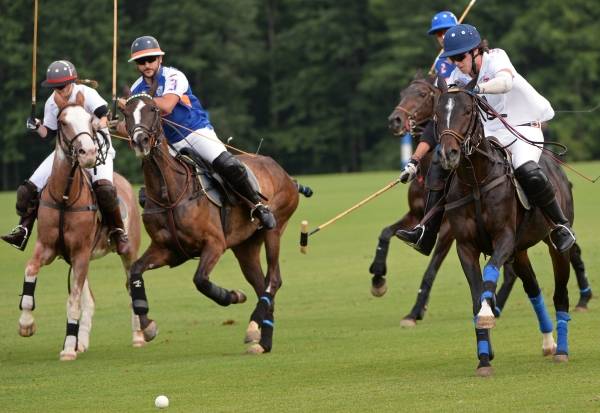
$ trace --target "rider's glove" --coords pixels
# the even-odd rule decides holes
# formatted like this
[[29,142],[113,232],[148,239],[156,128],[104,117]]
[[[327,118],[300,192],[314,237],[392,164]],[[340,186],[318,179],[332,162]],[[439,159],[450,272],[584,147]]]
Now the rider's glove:
[[34,131],[38,130],[41,125],[41,121],[38,119],[33,117],[29,117],[26,122],[26,128],[29,130]]
[[418,165],[419,161],[413,158],[411,158],[400,174],[399,178],[401,183],[406,183],[410,182],[415,179],[418,171]]

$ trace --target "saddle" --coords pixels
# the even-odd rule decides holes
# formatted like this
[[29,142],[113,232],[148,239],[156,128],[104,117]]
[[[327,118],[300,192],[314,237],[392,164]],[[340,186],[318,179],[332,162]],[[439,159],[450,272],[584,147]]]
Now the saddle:
[[512,162],[512,154],[509,149],[502,145],[500,143],[495,137],[491,136],[487,138],[491,144],[497,151],[501,153],[504,158],[507,162],[509,167],[509,176],[515,188],[519,202],[520,202],[524,209],[529,210],[531,209],[531,205],[522,187],[516,178],[514,172],[514,168]]

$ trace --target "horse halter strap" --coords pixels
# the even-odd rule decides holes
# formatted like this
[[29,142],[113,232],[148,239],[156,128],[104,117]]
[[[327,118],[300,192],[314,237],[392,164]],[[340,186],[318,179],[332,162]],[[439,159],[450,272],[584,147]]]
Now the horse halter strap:
[[[58,126],[57,137],[59,144],[67,156],[71,161],[72,166],[75,168],[78,164],[77,158],[73,146],[74,142],[81,136],[88,135],[98,147],[98,153],[95,166],[105,163],[106,157],[108,154],[108,148],[109,146],[107,134],[101,130],[95,131],[101,134],[105,142],[104,144],[101,144],[95,133],[90,133],[90,131],[83,131],[75,135],[69,140],[67,140],[62,129],[62,125],[59,121]],[[60,118],[60,116],[65,109],[71,106],[66,106],[58,112],[57,118]],[[107,147],[106,152],[102,151],[102,146]],[[93,129],[90,120],[90,130],[93,131]]]

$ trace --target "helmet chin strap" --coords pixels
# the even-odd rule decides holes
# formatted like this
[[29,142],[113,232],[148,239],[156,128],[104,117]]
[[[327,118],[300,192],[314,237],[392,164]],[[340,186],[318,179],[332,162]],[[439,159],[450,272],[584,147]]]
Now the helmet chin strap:
[[[472,58],[471,77],[475,79],[478,77],[479,72],[475,59],[476,57],[474,53],[475,48],[468,53],[470,54]],[[476,55],[479,56],[480,54]]]

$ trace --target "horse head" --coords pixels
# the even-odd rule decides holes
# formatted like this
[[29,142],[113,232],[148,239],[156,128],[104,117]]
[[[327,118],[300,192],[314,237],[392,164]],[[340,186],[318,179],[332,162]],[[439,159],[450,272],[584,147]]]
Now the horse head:
[[82,93],[78,91],[75,103],[69,103],[61,96],[56,93],[54,98],[59,109],[59,113],[57,118],[58,128],[57,146],[64,155],[71,160],[72,163],[78,162],[83,168],[91,168],[96,165],[98,158],[98,144],[92,122],[93,120],[92,115],[87,112],[84,107],[84,98]]
[[479,116],[478,97],[470,92],[477,79],[470,82],[465,88],[454,86],[448,88],[443,78],[438,84],[441,92],[435,111],[434,118],[440,146],[441,164],[443,168],[449,170],[456,169],[461,161],[461,154],[467,158],[482,141],[482,124]]
[[160,114],[160,110],[153,101],[151,96],[145,93],[131,95],[127,100],[123,111],[131,145],[135,151],[137,157],[145,157],[149,155],[152,149],[160,144],[162,135],[162,131]]
[[415,77],[408,87],[401,91],[400,96],[400,101],[388,118],[388,126],[396,136],[405,132],[414,133],[417,126],[422,124],[431,119],[436,102],[440,94],[439,90],[436,86],[436,76],[431,76],[427,78],[423,78],[420,73],[416,73]]

